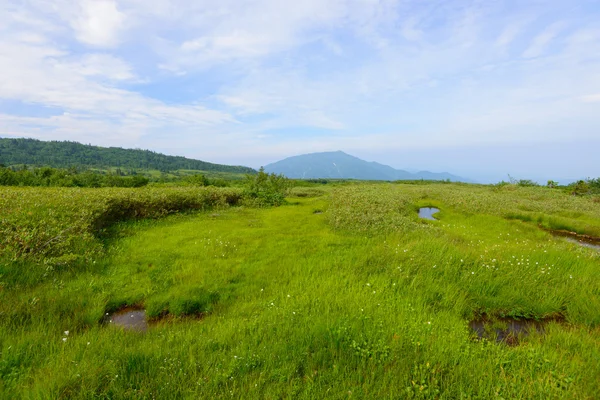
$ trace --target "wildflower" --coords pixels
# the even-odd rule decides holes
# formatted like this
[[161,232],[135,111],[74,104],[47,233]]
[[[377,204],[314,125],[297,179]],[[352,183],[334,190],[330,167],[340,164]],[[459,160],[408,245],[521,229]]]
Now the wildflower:
[[64,331],[64,333],[67,337],[69,335],[69,331],[67,330],[68,331]]
[[65,337],[61,339],[63,340],[61,341],[66,342],[67,340],[67,338]]

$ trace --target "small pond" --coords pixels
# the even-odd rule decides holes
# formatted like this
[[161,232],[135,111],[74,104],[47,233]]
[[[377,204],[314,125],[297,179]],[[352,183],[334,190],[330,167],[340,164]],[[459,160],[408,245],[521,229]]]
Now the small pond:
[[125,308],[112,314],[107,314],[105,318],[105,322],[110,325],[118,326],[126,330],[129,330],[141,332],[145,332],[148,328],[148,323],[146,319],[146,314],[144,309]]
[[578,244],[582,246],[600,251],[600,244],[593,243],[591,242],[587,242],[583,240],[579,240],[574,238],[567,238],[566,240],[570,242]]
[[589,248],[600,251],[600,238],[590,236],[586,235],[582,235],[572,232],[561,230],[548,230],[552,235],[560,237],[564,237],[567,241]]
[[424,207],[419,209],[419,213],[418,214],[420,218],[424,219],[433,220],[438,220],[432,216],[434,214],[440,211],[439,209],[432,207]]
[[534,332],[541,335],[545,334],[544,326],[551,321],[559,322],[563,319],[559,318],[548,318],[540,320],[528,319],[503,318],[492,320],[484,318],[474,320],[469,323],[470,329],[476,334],[478,339],[487,338],[485,339],[494,340],[498,343],[503,343],[512,346],[518,345],[521,338],[529,335]]

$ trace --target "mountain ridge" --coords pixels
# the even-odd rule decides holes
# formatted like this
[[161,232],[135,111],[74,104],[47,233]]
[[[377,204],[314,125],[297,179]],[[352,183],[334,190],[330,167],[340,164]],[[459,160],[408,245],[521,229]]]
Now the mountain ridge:
[[147,150],[135,149],[126,149],[118,147],[107,147],[95,146],[69,141],[41,141],[36,139],[16,138],[0,138],[0,163],[8,166],[21,164],[47,166],[58,168],[68,168],[74,166],[82,166],[95,168],[114,167],[140,169],[153,169],[165,171],[172,171],[181,169],[205,171],[212,171],[238,173],[256,173],[256,170],[249,167],[218,164],[179,156],[171,156]]
[[413,173],[373,161],[366,161],[338,150],[339,151],[311,153],[293,156],[284,159],[264,166],[266,172],[271,173],[282,174],[289,178],[296,179],[348,179],[393,181],[398,180],[447,180],[459,182],[471,182],[470,180],[445,172],[438,173],[427,171],[421,171]]

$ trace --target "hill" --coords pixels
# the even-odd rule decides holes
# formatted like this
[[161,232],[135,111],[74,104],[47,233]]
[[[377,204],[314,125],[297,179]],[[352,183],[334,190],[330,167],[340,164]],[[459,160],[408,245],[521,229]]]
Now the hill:
[[170,156],[147,150],[133,149],[127,149],[112,147],[107,148],[66,141],[41,141],[33,139],[18,139],[0,138],[0,163],[8,166],[21,164],[47,166],[58,168],[68,168],[74,166],[80,166],[96,168],[116,167],[138,169],[151,169],[163,171],[186,170],[194,170],[237,173],[255,173],[254,169],[248,167],[223,165],[177,156]]
[[393,181],[398,180],[444,180],[469,182],[469,180],[447,173],[435,173],[427,171],[422,171],[415,173],[397,169],[375,162],[368,162],[340,151],[308,154],[290,157],[280,161],[265,166],[265,172],[281,174],[294,179],[308,179],[319,178],[342,179],[377,180]]

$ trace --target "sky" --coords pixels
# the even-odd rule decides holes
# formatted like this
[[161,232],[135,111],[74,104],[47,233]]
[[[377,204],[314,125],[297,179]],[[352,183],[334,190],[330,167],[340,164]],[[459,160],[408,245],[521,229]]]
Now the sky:
[[26,137],[44,140],[68,140],[96,145],[146,149],[213,162],[257,167],[297,154],[340,150],[369,161],[377,161],[399,169],[445,171],[482,182],[496,182],[509,179],[568,180],[600,176],[600,0],[220,0],[0,0],[0,137]]

